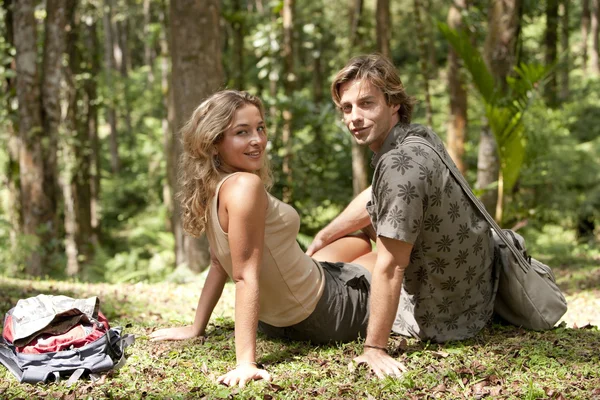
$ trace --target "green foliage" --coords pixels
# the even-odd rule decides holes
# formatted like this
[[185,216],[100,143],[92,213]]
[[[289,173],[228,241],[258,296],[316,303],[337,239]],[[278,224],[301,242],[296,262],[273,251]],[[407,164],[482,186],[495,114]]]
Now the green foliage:
[[498,145],[498,150],[502,175],[506,189],[510,190],[517,181],[524,157],[526,138],[522,122],[523,115],[529,106],[536,84],[546,76],[549,70],[548,66],[520,64],[514,69],[518,77],[507,77],[507,83],[510,89],[506,94],[501,92],[485,63],[481,54],[473,45],[470,38],[466,32],[453,30],[446,24],[439,22],[438,27],[463,61],[466,68],[469,72],[473,83],[485,104],[486,117]]
[[[564,104],[562,109],[549,109],[539,100],[534,102],[530,110],[523,120],[526,129],[531,132],[523,169],[517,190],[513,195],[513,202],[507,204],[507,211],[516,221],[531,217],[531,222],[540,225],[548,223],[559,224],[575,229],[579,220],[583,217],[592,217],[596,221],[600,221],[600,177],[598,173],[600,169],[600,134],[594,132],[596,126],[580,123],[581,119],[593,120],[595,114],[600,113],[600,97],[596,95],[583,96],[589,89],[600,86],[599,82],[589,82],[582,90],[582,95],[578,90],[574,91],[573,101]],[[586,110],[593,116],[582,116],[581,110]],[[594,140],[587,140],[593,136]]]

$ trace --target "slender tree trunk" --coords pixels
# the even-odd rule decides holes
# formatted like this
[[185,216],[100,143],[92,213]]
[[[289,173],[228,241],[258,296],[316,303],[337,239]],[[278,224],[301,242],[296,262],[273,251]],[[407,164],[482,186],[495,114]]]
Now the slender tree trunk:
[[431,15],[435,15],[436,11],[433,9],[432,0],[425,0],[425,10],[423,22],[425,31],[427,53],[428,61],[429,79],[434,79],[437,77],[437,73],[438,69],[436,52],[435,39],[436,41],[435,34],[436,30]]
[[[324,47],[324,38],[325,34],[320,17],[315,21],[316,40],[315,47],[311,57],[312,65],[312,78],[314,111],[315,115],[319,115],[321,112],[324,99],[323,87],[325,86],[324,81],[324,75],[322,59]],[[318,118],[313,130],[314,134],[314,143],[318,144],[322,143],[322,137],[323,125],[320,118]],[[318,145],[317,149],[319,157],[325,157],[323,146]],[[317,3],[322,7],[323,5],[321,0]]]
[[584,77],[587,77],[588,55],[588,40],[590,28],[590,7],[589,0],[582,0],[582,17],[581,21],[582,51],[582,68]]
[[[369,184],[368,175],[367,149],[360,146],[355,140],[351,140],[352,168],[352,180],[353,192],[355,196],[367,188]],[[352,56],[356,50],[360,41],[359,28],[362,19],[363,5],[363,0],[350,0],[350,33],[350,45],[348,53],[348,57]]]
[[[174,104],[174,135],[204,98],[222,86],[223,82],[223,74],[221,60],[221,46],[219,22],[220,16],[220,0],[172,0],[170,4],[170,46],[172,61],[172,85]],[[198,271],[208,266],[210,261],[207,241],[205,235],[200,239],[194,239],[188,236],[184,236],[180,221],[180,205],[175,201],[174,226],[176,241],[176,264],[186,263],[193,270]],[[178,160],[182,150],[180,140],[172,140],[175,156],[174,160]],[[169,168],[177,168],[173,164]]]
[[[495,79],[497,90],[502,93],[508,89],[507,78],[516,62],[518,37],[520,30],[520,16],[521,0],[492,0],[488,16],[488,31],[484,47],[484,57],[487,65]],[[498,181],[500,168],[498,156],[496,150],[497,146],[493,135],[490,131],[489,126],[485,126],[481,133],[476,188],[484,190],[481,199],[487,210],[492,215],[496,214],[496,207],[500,194],[498,190],[486,189],[491,183]]]
[[120,86],[122,87],[123,92],[122,96],[123,102],[123,116],[125,120],[126,132],[125,136],[128,140],[128,144],[132,147],[135,142],[135,135],[133,134],[131,114],[131,108],[129,96],[129,72],[131,69],[131,60],[128,42],[129,25],[126,19],[116,21],[114,26],[117,38],[114,42],[115,55],[120,55],[114,59],[116,59],[116,67],[120,74],[121,78]]
[[150,40],[150,32],[149,28],[152,21],[151,4],[151,0],[143,0],[143,15],[144,25],[143,29],[144,39],[144,63],[149,67],[148,78],[149,83],[154,83],[154,62],[153,51]]
[[284,89],[287,101],[282,113],[283,118],[282,135],[282,145],[285,150],[282,167],[282,171],[285,179],[285,183],[282,200],[288,204],[292,202],[293,190],[292,165],[292,131],[293,115],[292,110],[295,82],[296,77],[294,67],[294,42],[293,38],[294,22],[294,14],[295,0],[284,0],[283,5],[283,31],[284,41],[282,50],[282,54],[284,66],[283,71],[284,72],[283,81]]
[[564,102],[568,100],[569,96],[569,72],[571,63],[570,60],[569,35],[569,0],[561,0],[560,8],[561,10],[561,33],[560,38],[562,54],[562,61],[560,71],[560,100]]
[[[160,49],[161,50],[160,57],[161,86],[164,114],[161,120],[161,124],[163,135],[163,146],[167,159],[167,167],[166,181],[163,185],[163,202],[170,216],[174,216],[174,209],[173,194],[177,184],[176,181],[177,165],[172,141],[174,129],[173,125],[174,111],[174,104],[172,96],[172,91],[169,86],[169,76],[170,72],[169,63],[169,58],[167,10],[164,4],[159,13],[160,20],[164,28],[161,31],[159,39]],[[166,228],[175,234],[174,226],[172,219],[166,219]]]
[[363,8],[363,0],[350,0],[350,39],[349,56],[351,56],[358,44],[359,40],[359,28],[362,16]]
[[590,12],[591,20],[590,28],[591,26],[592,47],[591,45],[590,57],[591,71],[594,76],[600,76],[600,69],[599,46],[599,30],[600,4],[600,0],[591,0],[591,8]]
[[244,57],[245,59],[244,50],[244,17],[245,13],[243,13],[241,5],[241,0],[233,0],[233,8],[235,15],[233,25],[233,43],[234,65],[235,87],[239,90],[243,90],[245,85],[244,80]]
[[18,76],[16,89],[19,106],[19,132],[21,143],[19,154],[20,179],[22,198],[23,233],[38,239],[39,249],[31,253],[26,261],[26,273],[35,276],[40,276],[44,270],[48,253],[40,248],[54,239],[51,235],[55,228],[54,223],[55,214],[53,208],[54,200],[45,192],[44,179],[44,163],[45,157],[43,144],[44,140],[43,123],[41,112],[42,106],[37,59],[37,45],[36,22],[34,16],[34,9],[36,2],[32,0],[20,0],[13,5],[14,17],[13,24],[16,55],[16,71]]
[[[7,194],[7,216],[11,226],[10,233],[10,251],[14,254],[19,254],[19,243],[18,238],[22,234],[21,201],[21,192],[19,178],[19,156],[20,140],[13,123],[7,123],[8,132],[7,155],[8,157],[5,169],[6,173],[5,187],[8,189]],[[5,106],[10,116],[11,121],[17,120],[17,110],[13,105],[15,98],[15,79],[9,76],[4,79],[3,85],[0,88],[7,93]],[[13,5],[12,0],[4,0],[2,6],[4,10],[5,36],[6,43],[14,48],[13,21]],[[5,70],[9,71],[16,72],[15,60],[13,59],[4,65]],[[7,271],[9,275],[16,275],[18,270],[17,265],[12,265],[7,267]]]
[[[463,160],[465,139],[467,130],[467,93],[464,80],[461,71],[461,64],[459,56],[452,47],[449,47],[448,58],[448,85],[450,100],[450,121],[447,138],[447,145],[448,151],[454,162],[463,175],[466,173],[466,166]],[[456,30],[463,29],[462,11],[465,10],[467,5],[465,0],[454,0],[449,10],[447,21],[449,26]]]
[[391,37],[391,28],[390,5],[390,0],[377,0],[376,11],[376,25],[377,47],[378,51],[384,56],[391,59],[390,43]]
[[[555,64],[557,60],[558,28],[558,12],[559,0],[547,0],[546,5],[546,26],[544,42],[545,40],[545,64],[550,65]],[[545,95],[547,103],[552,107],[556,107],[558,101],[557,90],[556,67],[551,72],[544,88]]]
[[90,255],[100,243],[100,235],[99,212],[98,206],[100,189],[100,165],[98,131],[98,88],[96,78],[100,72],[100,48],[97,25],[93,18],[85,26],[85,43],[88,54],[90,78],[85,81],[84,88],[86,93],[87,111],[87,116],[85,124],[87,128],[87,138],[81,138],[86,143],[84,156],[87,165],[84,170],[87,175],[80,178],[83,182],[81,182],[80,197],[89,197],[83,204],[82,218],[86,225],[82,228],[83,235],[87,235],[89,230],[89,241],[92,247]]
[[[115,64],[114,49],[114,41],[112,23],[112,0],[104,0],[104,11],[103,16],[104,38],[106,87],[114,87],[114,75]],[[120,160],[118,148],[118,141],[117,120],[115,108],[115,95],[113,94],[107,99],[106,112],[106,116],[110,129],[109,145],[110,149],[111,168],[113,173],[116,174],[120,171]]]
[[83,110],[79,109],[80,100],[75,76],[80,72],[81,58],[77,46],[79,35],[79,19],[75,0],[69,0],[69,31],[67,43],[68,64],[64,71],[67,103],[67,110],[65,122],[66,139],[61,150],[63,156],[62,165],[62,185],[64,201],[64,220],[66,237],[65,242],[65,247],[67,259],[67,265],[66,272],[69,277],[77,276],[80,272],[78,237],[80,237],[79,221],[77,213],[80,204],[75,187],[77,170],[79,168],[76,149],[77,145],[79,124],[78,119]]
[[429,76],[427,44],[425,38],[426,31],[425,33],[423,22],[421,18],[421,10],[422,8],[420,0],[414,0],[414,16],[416,27],[417,38],[419,50],[419,54],[420,62],[419,62],[421,73],[423,80],[423,88],[425,100],[427,126],[432,127],[433,126],[432,115],[432,108],[429,87]]
[[491,215],[495,214],[498,199],[497,190],[487,188],[498,180],[500,168],[496,142],[488,125],[486,125],[481,133],[478,152],[477,177],[476,187],[481,190],[485,190],[480,198],[486,207],[486,209]]

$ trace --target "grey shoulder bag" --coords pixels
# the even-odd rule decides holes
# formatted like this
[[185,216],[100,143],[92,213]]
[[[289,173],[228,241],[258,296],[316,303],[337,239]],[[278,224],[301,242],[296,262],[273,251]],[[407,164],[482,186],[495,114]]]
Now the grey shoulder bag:
[[556,284],[555,279],[550,267],[527,255],[523,237],[511,230],[505,230],[501,229],[487,211],[478,198],[474,195],[465,179],[452,163],[430,143],[421,137],[409,136],[401,144],[408,144],[413,143],[427,146],[435,152],[448,168],[467,196],[484,217],[492,229],[495,246],[499,253],[499,258],[496,262],[496,266],[500,269],[498,291],[495,302],[494,311],[509,323],[529,329],[536,330],[552,329],[567,310],[567,303],[562,293]]

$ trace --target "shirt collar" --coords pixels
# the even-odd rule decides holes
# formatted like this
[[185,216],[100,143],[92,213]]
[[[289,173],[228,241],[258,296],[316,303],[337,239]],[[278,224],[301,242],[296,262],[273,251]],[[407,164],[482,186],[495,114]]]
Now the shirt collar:
[[406,137],[408,133],[408,125],[401,122],[398,122],[391,130],[384,141],[379,151],[372,156],[371,162],[371,166],[374,168],[384,154],[397,147],[397,145],[403,141]]

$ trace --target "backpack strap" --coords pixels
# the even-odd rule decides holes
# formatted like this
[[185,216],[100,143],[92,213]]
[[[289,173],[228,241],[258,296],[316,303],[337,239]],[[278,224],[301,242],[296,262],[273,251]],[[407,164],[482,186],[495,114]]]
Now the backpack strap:
[[70,386],[74,384],[78,379],[80,379],[86,370],[85,368],[79,368],[73,372],[65,384],[65,386],[69,387]]
[[9,347],[9,346],[3,343],[4,339],[0,337],[0,363],[6,367],[17,379],[20,382],[22,382],[23,371],[19,366],[16,361],[16,356]]
[[521,252],[517,250],[513,242],[507,237],[505,232],[500,228],[496,222],[487,211],[479,199],[475,196],[462,174],[456,169],[455,165],[450,163],[445,156],[441,154],[433,145],[426,140],[418,136],[408,136],[401,144],[419,143],[428,147],[434,151],[447,167],[452,175],[459,184],[464,192],[469,198],[474,206],[479,210],[495,233],[507,246],[519,262],[518,263],[525,273],[530,265]]
[[[135,339],[135,336],[131,334],[126,334],[122,336],[119,336],[117,340],[112,339],[110,345],[114,348],[116,347],[119,351],[120,356],[118,360],[113,367],[115,370],[121,368],[126,362],[124,349],[134,343]],[[123,327],[117,327],[110,329],[119,333],[120,334]]]

